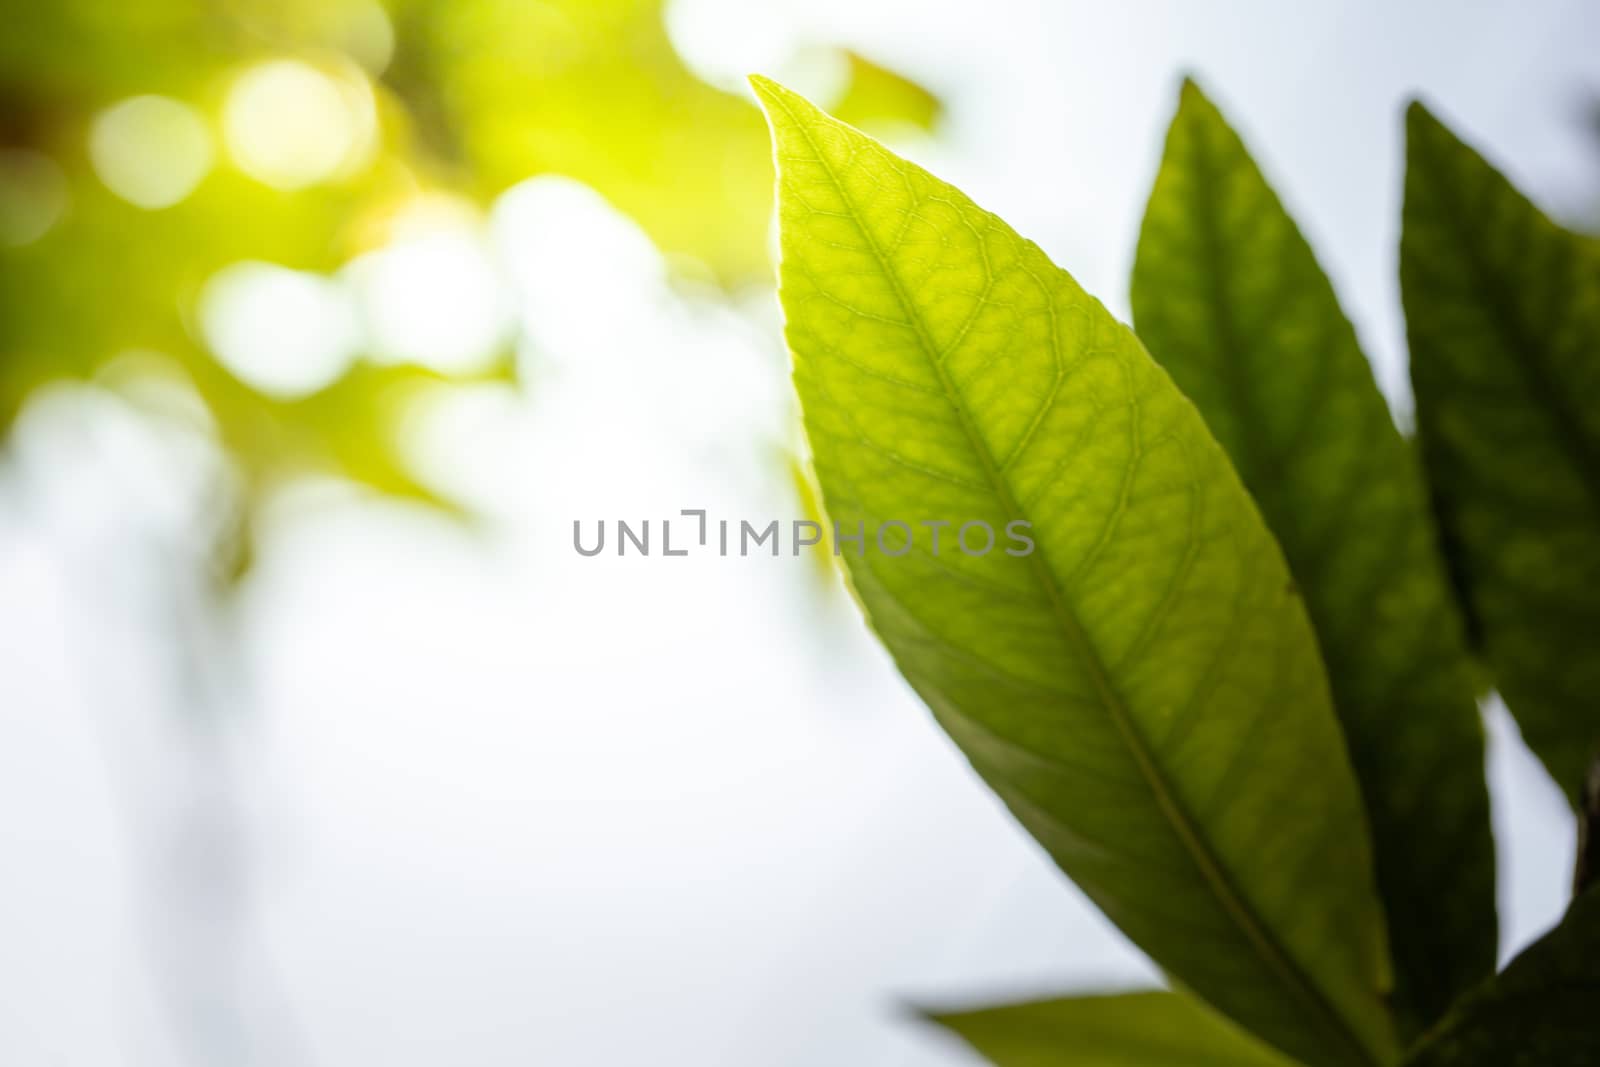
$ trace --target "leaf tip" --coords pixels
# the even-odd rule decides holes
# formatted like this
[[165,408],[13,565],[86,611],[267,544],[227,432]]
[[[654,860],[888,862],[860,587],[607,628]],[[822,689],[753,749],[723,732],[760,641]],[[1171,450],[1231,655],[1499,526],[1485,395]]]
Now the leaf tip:
[[897,1017],[907,1021],[941,1025],[941,1016],[948,1013],[915,1002],[903,999],[897,999],[892,1006],[892,1010]]
[[829,115],[801,94],[763,75],[751,74],[747,79],[765,113],[776,144],[793,135],[796,130],[811,126],[844,126],[841,122]]
[[1202,88],[1196,76],[1191,73],[1185,72],[1180,87],[1177,115],[1210,116],[1220,118],[1220,112]]
[[1407,105],[1405,111],[1405,127],[1408,140],[1416,140],[1422,137],[1436,137],[1442,134],[1448,135],[1448,130],[1438,118],[1423,102],[1420,98],[1412,98]]
[[1418,98],[1413,98],[1406,107],[1404,124],[1408,173],[1435,172],[1441,159],[1457,158],[1466,145],[1443,121]]
[[795,99],[800,99],[796,93],[770,78],[758,73],[753,73],[747,76],[747,80],[762,107],[770,116],[775,105],[781,105]]

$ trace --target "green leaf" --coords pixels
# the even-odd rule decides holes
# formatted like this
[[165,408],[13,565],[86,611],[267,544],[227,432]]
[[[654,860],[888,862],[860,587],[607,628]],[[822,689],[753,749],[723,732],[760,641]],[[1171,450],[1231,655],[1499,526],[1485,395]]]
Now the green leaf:
[[1574,877],[1574,894],[1581,894],[1600,880],[1600,758],[1591,764],[1586,780],[1581,803],[1578,813],[1578,838]]
[[[891,520],[912,524],[916,550],[902,556],[840,541],[857,595],[900,668],[985,779],[1054,859],[1134,941],[1220,1010],[1313,1065],[1387,1063],[1393,1047],[1386,1007],[1387,957],[1364,817],[1309,624],[1276,544],[1202,420],[1130,333],[1029,242],[956,190],[770,81],[752,79],[772,123],[779,166],[780,284],[795,377],[826,509],[843,535],[879,536],[896,552],[903,538]],[[957,526],[987,521],[1006,549],[972,557],[951,544]],[[1031,523],[1032,553],[1002,532],[1017,522]],[[941,552],[932,545],[936,521],[948,521]]]
[[1353,330],[1311,249],[1227,122],[1193,83],[1185,82],[1140,237],[1131,291],[1136,327],[1156,358],[1200,409],[1278,538],[1313,620],[1373,830],[1377,878],[1387,911],[1400,1014],[1419,1028],[1439,1017],[1460,992],[1494,972],[1497,946],[1493,848],[1484,775],[1484,749],[1472,668],[1446,574],[1439,559],[1425,491],[1412,450],[1398,432]]
[[1600,1064],[1600,1026],[1596,1026],[1596,1010],[1600,1003],[1600,892],[1591,891],[1576,900],[1561,923],[1511,962],[1504,972],[1465,998],[1407,1061],[1410,1067],[1593,1067]]
[[1492,167],[1416,103],[1407,115],[1407,168],[1400,269],[1416,398],[1418,434],[1446,543],[1489,664],[1528,744],[1574,802],[1590,760],[1600,746],[1600,471],[1600,245],[1555,226]]
[[1292,1062],[1240,1031],[1190,997],[1174,992],[1151,991],[1059,998],[975,1010],[930,1013],[927,1018],[956,1034],[997,1067],[1287,1067]]

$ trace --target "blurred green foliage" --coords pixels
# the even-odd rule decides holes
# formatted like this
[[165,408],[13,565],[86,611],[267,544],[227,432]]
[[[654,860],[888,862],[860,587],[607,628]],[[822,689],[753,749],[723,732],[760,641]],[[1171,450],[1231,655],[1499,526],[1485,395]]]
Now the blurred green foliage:
[[[203,400],[244,487],[239,504],[245,509],[279,478],[308,470],[338,474],[383,492],[444,505],[408,473],[393,440],[401,415],[415,396],[448,383],[436,372],[360,359],[327,388],[289,399],[270,395],[231,373],[207,347],[196,307],[206,280],[226,265],[250,259],[328,275],[388,239],[395,217],[427,195],[466,197],[481,205],[530,175],[560,174],[586,182],[641,225],[678,269],[733,287],[766,283],[772,172],[764,124],[750,101],[701,81],[680,59],[667,36],[659,0],[327,0],[142,0],[138,4],[4,2],[8,31],[0,37],[0,441],[33,391],[54,380],[93,380],[121,354],[154,352],[173,361]],[[268,184],[236,141],[231,115],[243,76],[285,59],[368,118],[344,162],[309,178]],[[97,117],[123,100],[152,94],[181,101],[200,119],[198,181],[167,204],[141,208],[108,188],[94,147]],[[925,89],[853,55],[846,94],[861,119],[931,126],[939,107]],[[291,127],[328,122],[327,100],[313,96],[270,120]],[[131,150],[156,167],[182,164],[165,136],[142,142],[136,128]],[[475,377],[510,380],[510,352]]]
[[844,57],[848,67],[847,83],[843,94],[831,110],[840,120],[863,129],[904,124],[924,131],[933,129],[943,116],[943,102],[925,87],[853,51],[848,51]]

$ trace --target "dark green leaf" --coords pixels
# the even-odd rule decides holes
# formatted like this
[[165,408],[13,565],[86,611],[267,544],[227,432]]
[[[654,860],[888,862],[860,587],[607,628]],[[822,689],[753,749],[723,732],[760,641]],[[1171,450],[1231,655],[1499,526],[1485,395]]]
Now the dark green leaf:
[[1406,1062],[1412,1067],[1600,1067],[1600,892],[1590,892],[1576,900],[1561,924],[1512,961],[1503,973],[1466,997]]
[[1578,812],[1578,842],[1574,878],[1574,894],[1579,895],[1600,880],[1600,757],[1590,764],[1583,792],[1583,800]]
[[1426,496],[1412,451],[1397,430],[1354,333],[1311,249],[1223,116],[1192,83],[1185,83],[1142,230],[1131,297],[1140,336],[1206,418],[1277,536],[1314,623],[1372,826],[1379,886],[1387,909],[1400,1015],[1419,1029],[1441,1015],[1459,993],[1493,972],[1496,955],[1494,857],[1483,768],[1484,748],[1471,667],[1449,585],[1438,557]]
[[1419,104],[1411,105],[1407,123],[1407,166],[1401,268],[1420,440],[1446,541],[1495,678],[1529,745],[1573,800],[1600,741],[1600,449],[1600,257],[1593,243],[1556,226]]

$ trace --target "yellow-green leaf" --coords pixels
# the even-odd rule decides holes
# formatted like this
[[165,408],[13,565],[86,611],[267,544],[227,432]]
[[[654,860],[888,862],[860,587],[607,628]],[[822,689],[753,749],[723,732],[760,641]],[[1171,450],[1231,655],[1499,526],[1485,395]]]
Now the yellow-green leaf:
[[1242,1032],[1185,994],[1150,991],[1066,997],[971,1010],[930,1013],[927,1018],[955,1033],[997,1067],[1291,1067],[1291,1061]]
[[1446,543],[1488,663],[1526,741],[1574,802],[1591,758],[1600,750],[1600,488],[1600,245],[1554,225],[1507,180],[1417,103],[1407,116],[1407,169],[1400,266],[1420,441]]
[[[843,533],[873,538],[893,519],[915,531],[915,550],[899,556],[899,527],[860,552],[839,538],[858,597],[901,670],[979,771],[1056,861],[1133,940],[1215,1007],[1312,1065],[1389,1063],[1395,1051],[1383,997],[1389,968],[1365,822],[1312,632],[1279,550],[1204,421],[1128,331],[1029,242],[953,188],[772,82],[754,79],[773,129],[779,168],[780,284],[797,386],[827,512]],[[1005,548],[970,556],[950,542],[960,525],[987,522]],[[1031,523],[1032,553],[1001,533],[1014,523]],[[931,544],[937,521],[947,522],[942,552]]]
[[834,116],[859,128],[908,126],[930,132],[942,117],[944,109],[942,101],[927,87],[854,51],[846,51],[843,56],[848,69],[848,81],[844,94],[830,109]]
[[1439,1017],[1460,992],[1494,972],[1497,945],[1494,853],[1484,775],[1484,749],[1471,664],[1436,540],[1417,460],[1396,428],[1354,332],[1310,247],[1222,115],[1192,82],[1185,82],[1140,237],[1131,291],[1136,327],[1155,357],[1200,409],[1277,536],[1313,620],[1373,830],[1376,865],[1397,972],[1396,1006],[1416,1029]]

